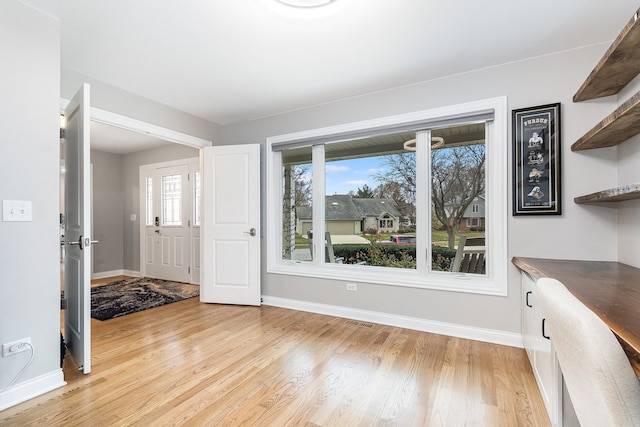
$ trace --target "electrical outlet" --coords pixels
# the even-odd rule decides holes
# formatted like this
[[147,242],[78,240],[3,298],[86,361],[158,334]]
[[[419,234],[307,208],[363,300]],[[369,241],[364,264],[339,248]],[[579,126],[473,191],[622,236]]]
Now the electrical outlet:
[[8,343],[2,344],[2,357],[7,357],[25,351],[32,349],[30,336],[19,340]]
[[357,291],[357,284],[355,283],[346,283],[346,290],[349,291]]

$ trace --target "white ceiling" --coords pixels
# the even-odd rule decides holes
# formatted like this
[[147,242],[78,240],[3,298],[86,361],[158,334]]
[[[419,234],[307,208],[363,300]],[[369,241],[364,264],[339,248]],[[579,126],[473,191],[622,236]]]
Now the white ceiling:
[[21,0],[61,20],[62,67],[222,125],[248,120],[496,65],[603,42],[603,52],[638,8],[637,0],[540,0],[536,1],[500,0],[337,0],[326,9],[316,8],[307,12],[325,15],[316,18],[296,16],[284,12],[302,12],[269,0]]
[[126,154],[171,144],[171,142],[159,139],[150,135],[96,122],[91,122],[90,127],[91,134],[90,139],[91,148],[98,150],[116,154]]

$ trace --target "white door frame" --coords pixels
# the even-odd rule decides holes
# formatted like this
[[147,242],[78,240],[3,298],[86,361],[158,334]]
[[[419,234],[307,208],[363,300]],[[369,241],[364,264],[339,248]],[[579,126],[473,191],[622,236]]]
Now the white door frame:
[[[90,120],[100,123],[124,129],[131,131],[146,134],[167,141],[200,149],[214,145],[211,141],[190,135],[129,117],[94,107],[90,107]],[[67,99],[61,98],[60,103],[60,110],[63,112],[71,101]],[[139,270],[142,274],[143,258],[141,258]],[[141,217],[143,211],[139,211]],[[139,245],[142,245],[142,240]]]
[[189,221],[188,230],[189,243],[185,246],[189,249],[189,282],[195,284],[200,282],[199,277],[193,276],[197,270],[196,256],[193,252],[193,240],[197,237],[194,232],[193,216],[193,173],[200,170],[200,157],[182,159],[143,165],[139,166],[139,212],[140,236],[139,240],[140,260],[140,264],[139,271],[142,276],[146,276],[146,247],[145,243],[146,235],[146,186],[145,177],[150,171],[177,166],[188,166],[189,184],[186,189],[188,195],[187,198],[186,209],[183,210],[187,221]]
[[[193,136],[129,117],[94,107],[90,107],[90,120],[93,121],[128,130],[149,135],[167,141],[200,149],[201,148],[213,145],[212,141]],[[60,103],[62,112],[66,108],[70,101],[66,99],[61,99]]]

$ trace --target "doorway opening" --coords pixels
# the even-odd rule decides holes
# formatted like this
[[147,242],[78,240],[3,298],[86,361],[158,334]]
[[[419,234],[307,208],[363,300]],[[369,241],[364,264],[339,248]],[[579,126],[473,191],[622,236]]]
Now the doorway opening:
[[[128,146],[124,149],[131,149],[135,142],[136,138],[142,137],[148,140],[152,139],[156,140],[157,145],[164,145],[161,151],[167,149],[162,153],[165,157],[176,151],[185,150],[190,154],[186,155],[182,154],[177,158],[191,157],[199,155],[199,150],[203,147],[210,146],[211,142],[167,129],[94,108],[90,108],[84,115],[86,122],[90,120],[93,128],[97,131],[102,131],[109,130],[122,133],[123,132],[128,133]],[[83,314],[76,316],[77,313],[87,313],[90,309],[90,298],[69,298],[73,295],[82,293],[87,294],[84,290],[80,291],[80,289],[89,289],[89,282],[92,275],[90,274],[86,276],[82,274],[83,279],[69,281],[67,277],[67,288],[65,289],[66,297],[61,300],[61,304],[62,308],[66,308],[66,312],[61,316],[61,320],[64,320],[65,314],[72,319],[77,318],[79,323],[78,330],[90,330],[91,320],[88,315]],[[87,171],[90,166],[90,161],[88,156],[74,157],[73,150],[69,153],[69,147],[63,147],[68,144],[69,139],[63,140],[61,135],[62,160],[60,177],[61,189],[65,188],[64,181],[68,181],[70,176],[80,177],[83,182],[82,187],[89,187],[89,178],[85,175],[69,174],[70,166],[82,163]],[[120,221],[120,232],[113,235],[128,235],[124,230],[126,226],[126,221],[132,222],[141,217],[140,213],[136,212],[138,204],[136,199],[134,203],[130,199],[131,191],[124,190],[125,186],[120,187],[114,186],[117,190],[111,192],[116,194],[112,197],[128,200],[132,205],[132,209],[112,209],[117,215],[110,216],[119,216],[115,222]],[[92,221],[94,229],[88,228],[83,234],[85,236],[78,239],[78,243],[71,243],[71,239],[66,235],[69,230],[64,230],[64,209],[65,202],[68,196],[62,189],[60,195],[61,205],[61,248],[65,248],[67,244],[80,244],[80,250],[84,244],[85,252],[94,253],[93,248],[90,247],[97,242],[84,243],[90,240],[87,236],[91,235],[92,239],[96,239],[95,233],[96,221]],[[96,185],[98,172],[94,166],[93,174],[94,178],[92,191],[81,196],[88,206],[84,211],[87,212],[92,210],[98,212],[104,211],[103,207],[90,206],[96,204]],[[115,170],[111,171],[111,180],[121,179],[124,174],[121,171],[135,169],[133,184],[137,191],[138,173],[138,166],[132,167],[126,166],[127,161],[122,161],[123,165],[121,170]],[[68,275],[63,270],[64,263],[68,257],[65,249],[60,249],[61,266],[61,279]],[[117,249],[106,251],[110,253],[114,253],[122,259],[125,255],[124,245],[120,241],[120,246],[116,243]],[[89,356],[84,361],[85,372],[88,373],[87,364],[90,367],[90,351],[88,350],[84,353]],[[141,263],[138,258],[139,252],[137,249],[129,252],[135,253],[136,263]],[[118,268],[115,269],[116,274],[119,271],[124,272],[125,268],[121,262]],[[66,108],[69,102],[63,100],[62,103],[63,110],[76,111]],[[86,271],[91,271],[91,262],[82,262],[86,267]],[[100,272],[105,275],[113,276],[114,270],[105,271]],[[87,136],[88,131],[82,131],[85,141],[92,138]],[[94,148],[94,144],[88,144],[91,146],[86,149],[83,149],[85,153]],[[79,160],[69,162],[69,164],[65,164],[65,158]],[[123,153],[107,153],[112,156],[122,156]],[[90,346],[84,345],[88,340],[84,339],[82,346],[90,350]],[[88,103],[88,85],[84,85],[87,92],[86,102]],[[94,264],[104,260],[99,260],[94,256]],[[140,267],[136,265],[132,270],[140,271]],[[89,129],[89,124],[85,122],[84,129]],[[144,151],[138,153],[138,157],[144,156]],[[89,213],[87,218],[97,218]],[[138,246],[139,242],[136,238],[134,244]],[[105,243],[110,239],[103,239],[101,243]],[[76,129],[74,127],[72,133],[77,134]],[[89,219],[84,224],[90,224]],[[78,311],[80,305],[82,305],[81,311]],[[69,242],[65,242],[65,237],[69,240]],[[92,137],[96,132],[91,132]],[[105,202],[101,196],[101,202]],[[89,203],[90,198],[93,203]],[[77,364],[82,366],[82,362]],[[148,162],[147,158],[144,162]],[[68,337],[64,339],[68,341]],[[139,235],[135,233],[136,237]],[[75,348],[80,347],[76,345]]]

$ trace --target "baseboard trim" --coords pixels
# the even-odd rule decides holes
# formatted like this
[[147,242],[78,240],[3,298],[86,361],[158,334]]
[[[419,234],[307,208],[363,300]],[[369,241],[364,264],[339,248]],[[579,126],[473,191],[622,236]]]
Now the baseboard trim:
[[448,323],[425,319],[357,309],[309,302],[269,296],[263,296],[263,304],[273,306],[320,314],[322,314],[399,327],[432,333],[451,336],[520,348],[524,348],[521,334]]
[[62,369],[56,369],[56,370],[32,379],[21,383],[4,391],[0,392],[0,411],[4,410],[10,407],[34,398],[50,391],[66,385]]
[[92,280],[101,279],[110,277],[121,276],[126,276],[141,277],[140,272],[131,270],[126,270],[117,270],[101,272],[92,274]]

